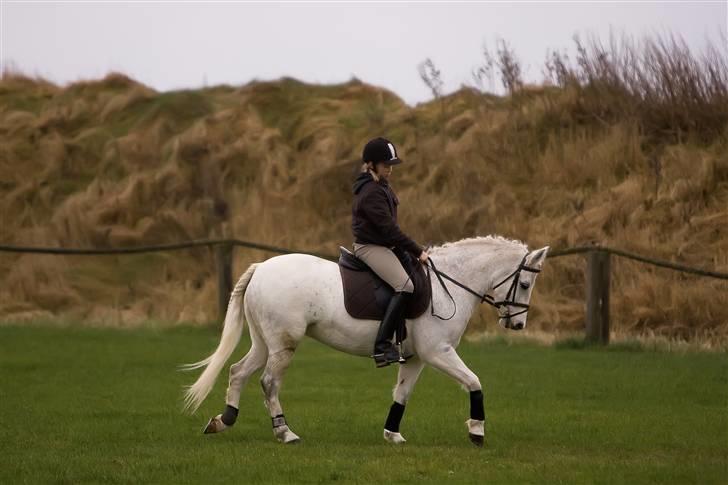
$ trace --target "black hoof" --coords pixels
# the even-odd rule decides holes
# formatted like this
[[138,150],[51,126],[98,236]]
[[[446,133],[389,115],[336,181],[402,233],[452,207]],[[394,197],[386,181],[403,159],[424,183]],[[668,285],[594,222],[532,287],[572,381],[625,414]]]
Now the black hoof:
[[484,436],[476,435],[469,433],[469,438],[471,442],[475,445],[479,447],[483,447],[484,443]]

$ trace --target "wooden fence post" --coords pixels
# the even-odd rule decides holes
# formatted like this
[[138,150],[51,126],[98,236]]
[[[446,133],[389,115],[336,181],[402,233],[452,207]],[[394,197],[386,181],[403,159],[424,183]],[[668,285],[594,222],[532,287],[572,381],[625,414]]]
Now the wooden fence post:
[[218,278],[218,315],[219,319],[224,320],[226,314],[230,296],[232,291],[232,262],[233,246],[230,244],[219,244],[215,246],[217,272]]
[[586,290],[587,295],[586,308],[586,340],[604,345],[608,344],[610,335],[609,318],[610,292],[610,256],[609,252],[599,249],[588,251],[587,257]]

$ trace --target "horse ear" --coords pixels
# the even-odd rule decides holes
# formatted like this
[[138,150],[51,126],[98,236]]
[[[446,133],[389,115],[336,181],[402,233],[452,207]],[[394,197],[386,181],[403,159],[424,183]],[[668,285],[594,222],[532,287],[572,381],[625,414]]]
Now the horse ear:
[[528,259],[528,266],[540,269],[541,268],[549,250],[550,250],[550,246],[546,246],[542,248],[531,253]]

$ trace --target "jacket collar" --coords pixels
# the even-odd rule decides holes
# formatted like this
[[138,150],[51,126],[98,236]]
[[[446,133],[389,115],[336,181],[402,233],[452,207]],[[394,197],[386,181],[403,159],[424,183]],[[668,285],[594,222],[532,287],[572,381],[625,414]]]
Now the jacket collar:
[[[358,175],[353,184],[352,190],[355,195],[359,193],[366,184],[370,182],[374,182],[372,175],[368,172],[363,172]],[[384,178],[380,178],[378,184],[388,188],[389,184],[388,181]]]

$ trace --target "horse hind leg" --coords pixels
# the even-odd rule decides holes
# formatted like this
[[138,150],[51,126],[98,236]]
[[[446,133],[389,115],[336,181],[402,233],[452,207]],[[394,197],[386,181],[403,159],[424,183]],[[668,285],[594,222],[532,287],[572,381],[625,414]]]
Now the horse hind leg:
[[280,388],[282,383],[283,374],[289,365],[294,353],[294,348],[285,348],[269,355],[264,372],[261,377],[261,384],[265,398],[264,404],[268,410],[272,420],[273,432],[277,440],[282,443],[296,443],[301,439],[292,431],[291,431],[285,419],[279,397]]
[[261,368],[265,365],[267,354],[267,349],[262,339],[257,336],[253,328],[251,327],[252,346],[248,353],[238,362],[234,364],[230,367],[230,373],[226,399],[226,406],[224,412],[210,419],[203,431],[206,434],[217,433],[221,432],[234,425],[237,418],[241,391],[247,382],[251,375]]

